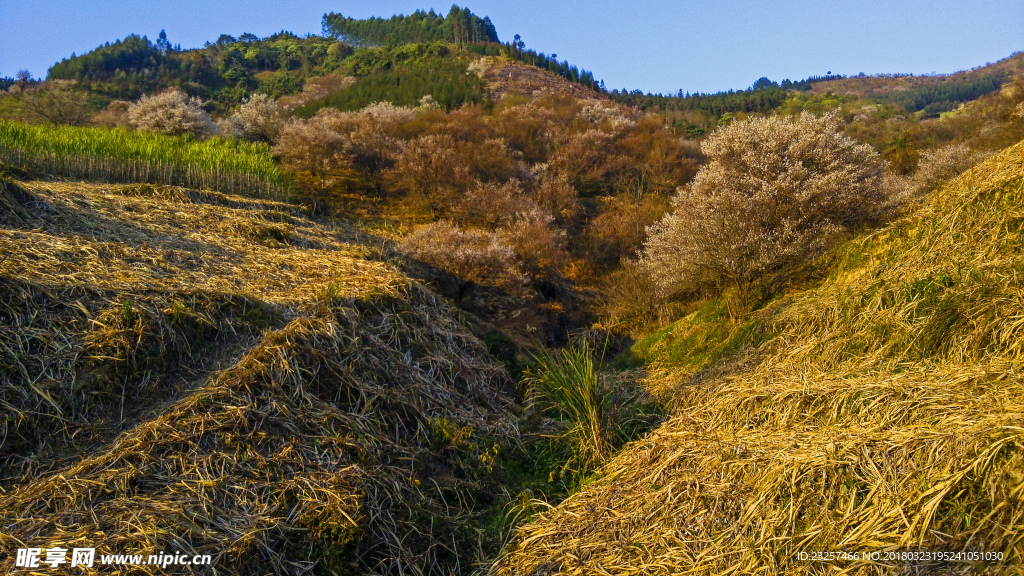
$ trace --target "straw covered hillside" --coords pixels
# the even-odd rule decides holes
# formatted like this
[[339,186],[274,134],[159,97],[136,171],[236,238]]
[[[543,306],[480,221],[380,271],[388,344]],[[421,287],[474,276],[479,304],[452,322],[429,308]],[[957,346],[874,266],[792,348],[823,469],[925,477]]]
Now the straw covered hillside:
[[[825,282],[778,299],[750,316],[754,331],[767,341],[738,360],[701,371],[667,369],[650,385],[675,411],[655,432],[627,447],[604,467],[599,479],[524,526],[493,571],[500,575],[575,574],[890,574],[1009,573],[1019,567],[1024,551],[1024,400],[1024,300],[1022,255],[1024,212],[1024,144],[1017,144],[948,183],[914,213],[878,231],[849,242],[831,254]],[[886,550],[956,552],[968,554],[908,561],[883,555]],[[815,559],[813,552],[883,552],[881,557]],[[675,326],[685,329],[704,321],[706,334],[720,318],[694,316]]]
[[[388,264],[364,233],[311,220],[304,207],[246,197],[165,186],[0,180],[0,396],[4,445],[0,460],[0,566],[13,571],[15,548],[89,547],[120,554],[166,551],[213,555],[212,573],[305,573],[317,567],[335,574],[386,572],[400,565],[407,573],[428,574],[467,566],[480,557],[483,544],[473,526],[490,501],[494,455],[515,436],[508,376],[460,321],[459,313]],[[135,566],[137,573],[163,573],[158,566]]]

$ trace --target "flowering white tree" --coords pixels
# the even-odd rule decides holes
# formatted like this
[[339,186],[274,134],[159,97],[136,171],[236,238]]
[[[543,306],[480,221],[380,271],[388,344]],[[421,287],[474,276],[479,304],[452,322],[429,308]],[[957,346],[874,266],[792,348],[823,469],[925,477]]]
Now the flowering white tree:
[[214,125],[210,117],[202,108],[202,101],[195,97],[189,97],[177,87],[155,95],[145,96],[128,108],[128,122],[137,129],[171,135],[182,135],[187,134],[201,137],[211,134],[214,130]]
[[771,117],[737,121],[716,132],[701,145],[709,161],[698,173],[691,185],[680,189],[673,201],[674,210],[650,230],[641,262],[663,291],[690,290],[713,286],[720,289],[730,285],[738,289],[741,300],[746,300],[752,283],[795,264],[824,248],[840,232],[868,218],[882,199],[880,183],[884,166],[875,150],[840,134],[835,116],[818,117],[805,113],[794,119]]
[[239,129],[243,136],[251,139],[270,143],[275,141],[280,131],[284,121],[283,112],[275,101],[267,95],[261,93],[254,94],[243,101],[236,113],[231,116],[231,123]]

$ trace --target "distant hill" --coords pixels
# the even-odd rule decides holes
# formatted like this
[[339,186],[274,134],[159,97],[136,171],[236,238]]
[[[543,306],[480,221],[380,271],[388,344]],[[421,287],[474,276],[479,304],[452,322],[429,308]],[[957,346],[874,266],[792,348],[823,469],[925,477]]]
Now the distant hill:
[[[213,102],[215,106],[229,107],[253,92],[263,92],[275,97],[300,91],[304,77],[331,73],[343,67],[343,61],[356,53],[351,47],[330,39],[314,36],[303,38],[284,31],[262,39],[250,34],[243,34],[237,38],[226,34],[198,49],[182,50],[172,47],[164,37],[153,43],[146,36],[131,35],[122,40],[105,44],[85,54],[68,57],[51,67],[48,73],[49,80],[75,80],[84,89],[110,99],[135,99],[143,94],[178,85],[191,94]],[[364,65],[371,67],[384,63],[359,61]]]
[[902,107],[908,112],[923,111],[927,114],[936,114],[953,109],[960,104],[999,90],[1007,80],[1024,71],[1024,53],[1017,53],[1000,61],[970,70],[947,74],[923,75],[885,74],[832,79],[813,83],[810,90],[817,94],[831,93],[844,96],[856,96],[894,104]]
[[[518,35],[511,42],[501,43],[491,20],[454,4],[447,15],[420,9],[409,15],[357,19],[333,12],[323,15],[323,36],[300,37],[285,31],[263,38],[247,33],[237,37],[225,34],[199,49],[180,50],[163,35],[154,42],[144,36],[132,35],[89,52],[64,59],[49,70],[49,80],[73,80],[98,100],[132,99],[173,86],[208,101],[212,112],[226,113],[251,94],[259,92],[276,98],[301,93],[308,78],[327,76],[353,77],[356,81],[348,93],[319,96],[305,113],[326,105],[352,110],[377,100],[410,105],[428,93],[448,109],[501,96],[509,92],[529,93],[561,87],[576,95],[606,93],[618,102],[661,115],[680,133],[697,138],[737,115],[779,112],[795,96],[829,101],[812,105],[817,113],[859,99],[889,105],[894,114],[911,114],[927,119],[1001,89],[1007,80],[1024,71],[1024,55],[1019,54],[973,70],[946,75],[813,76],[800,81],[759,79],[747,89],[713,93],[646,94],[639,90],[607,91],[591,72],[534,49],[528,49]],[[484,87],[462,77],[469,63],[489,56],[509,64],[501,73],[489,65]],[[554,81],[543,70],[561,77],[573,85]]]

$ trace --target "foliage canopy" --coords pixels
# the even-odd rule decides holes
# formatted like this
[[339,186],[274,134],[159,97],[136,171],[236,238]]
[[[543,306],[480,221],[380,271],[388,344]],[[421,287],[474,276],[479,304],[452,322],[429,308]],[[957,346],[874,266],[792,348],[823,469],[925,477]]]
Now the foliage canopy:
[[431,42],[445,42],[455,44],[471,42],[499,42],[495,28],[488,17],[479,18],[468,9],[453,5],[446,17],[432,11],[426,12],[419,10],[410,15],[395,15],[388,19],[374,17],[366,19],[356,19],[332,12],[323,17],[323,36],[339,39],[357,46],[379,46],[387,44],[397,44]]

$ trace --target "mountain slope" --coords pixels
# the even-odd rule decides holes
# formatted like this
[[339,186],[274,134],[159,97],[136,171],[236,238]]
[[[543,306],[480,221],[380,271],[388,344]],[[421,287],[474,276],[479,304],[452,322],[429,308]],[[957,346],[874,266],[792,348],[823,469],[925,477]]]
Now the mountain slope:
[[[1024,355],[1024,288],[1021,284],[1021,225],[1024,220],[1024,146],[1022,142],[961,176],[937,192],[918,213],[846,246],[828,282],[781,300],[753,317],[777,335],[744,362],[688,377],[691,370],[659,380],[678,411],[655,432],[627,448],[607,465],[599,480],[524,527],[495,570],[497,574],[750,574],[826,573],[840,569],[852,574],[1001,572],[1020,564],[1023,512],[1020,495],[1024,488],[1024,379],[1020,378]],[[801,557],[800,552],[883,552],[880,557]],[[884,551],[944,551],[961,555],[913,558],[885,556]]]

